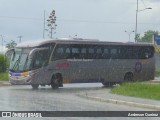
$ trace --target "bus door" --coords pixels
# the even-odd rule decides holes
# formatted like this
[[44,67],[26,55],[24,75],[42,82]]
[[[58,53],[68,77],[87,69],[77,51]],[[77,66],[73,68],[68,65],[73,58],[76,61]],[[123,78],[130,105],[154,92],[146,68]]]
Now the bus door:
[[36,75],[35,76],[38,81],[34,81],[39,84],[44,84],[49,82],[50,78],[49,79],[50,73],[47,68],[48,68],[47,64],[48,65],[49,58],[48,49],[38,48],[37,49],[34,53],[32,63],[32,69],[36,71]]
[[144,46],[140,48],[139,53],[139,61],[135,64],[138,65],[139,63],[139,67],[136,67],[135,65],[135,71],[141,75],[142,80],[146,80],[150,79],[149,76],[153,76],[150,74],[154,74],[155,67],[154,58],[153,59],[154,53],[154,48],[150,46]]

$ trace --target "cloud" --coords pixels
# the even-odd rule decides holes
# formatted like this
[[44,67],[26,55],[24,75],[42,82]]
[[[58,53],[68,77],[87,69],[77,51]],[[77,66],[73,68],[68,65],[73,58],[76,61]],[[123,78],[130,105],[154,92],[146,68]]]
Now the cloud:
[[160,0],[150,0],[150,2],[160,2]]
[[[1,31],[0,29],[0,34],[5,36],[4,40],[8,41],[13,40],[17,42],[20,40],[16,37],[21,35],[23,36],[22,41],[25,41],[29,39],[36,39],[42,38],[43,34],[44,10],[46,11],[46,20],[50,14],[50,13],[54,8],[56,11],[57,21],[57,27],[55,37],[63,37],[74,36],[76,33],[80,37],[98,38],[102,40],[128,41],[128,37],[124,30],[130,31],[134,30],[135,26],[136,6],[136,0],[76,0],[46,0],[48,1],[40,0],[1,0],[0,9],[0,21],[1,19],[0,25]],[[159,27],[152,25],[156,22],[159,23],[159,6],[160,0],[143,0],[147,7],[151,7],[154,9],[145,11],[138,13],[138,23],[143,23],[147,22],[152,24],[139,25],[138,30],[143,33],[149,29],[156,29]],[[144,9],[144,4],[139,0],[139,9]],[[47,30],[45,36],[48,37]],[[132,34],[133,38],[134,40],[134,34]]]

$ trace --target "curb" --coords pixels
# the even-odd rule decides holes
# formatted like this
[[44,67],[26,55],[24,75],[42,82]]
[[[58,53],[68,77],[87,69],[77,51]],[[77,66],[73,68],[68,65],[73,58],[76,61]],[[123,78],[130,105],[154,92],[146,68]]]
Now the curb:
[[99,101],[100,102],[104,102],[116,104],[127,105],[128,106],[135,107],[144,108],[156,110],[160,110],[160,106],[156,105],[146,104],[139,103],[126,101],[120,100],[110,99],[106,99],[98,97],[87,96],[85,95],[77,94],[77,96],[91,100]]
[[152,80],[148,82],[152,83],[159,83],[160,85],[160,80]]
[[12,85],[8,82],[0,81],[0,86],[10,86]]

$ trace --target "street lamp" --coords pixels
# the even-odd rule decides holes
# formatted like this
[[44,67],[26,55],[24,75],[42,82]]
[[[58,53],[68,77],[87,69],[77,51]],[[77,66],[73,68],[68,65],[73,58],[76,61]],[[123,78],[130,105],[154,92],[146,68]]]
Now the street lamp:
[[137,32],[137,25],[138,21],[137,23],[138,19],[138,12],[139,12],[149,9],[153,9],[151,7],[140,10],[138,8],[138,0],[137,0],[137,4],[136,15],[136,19],[135,32],[135,42],[137,42],[136,38]]
[[21,43],[22,39],[23,36],[18,36],[19,40],[19,43]]
[[126,31],[126,30],[124,31],[128,34],[129,38],[129,43],[130,41],[130,36],[133,32],[134,34],[134,31]]

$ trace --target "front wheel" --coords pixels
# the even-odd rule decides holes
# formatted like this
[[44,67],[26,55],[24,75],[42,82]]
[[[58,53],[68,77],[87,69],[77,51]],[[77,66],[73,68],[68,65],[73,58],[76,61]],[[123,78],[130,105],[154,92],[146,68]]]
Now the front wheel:
[[62,77],[60,74],[57,74],[53,76],[51,80],[51,85],[52,89],[57,89],[58,87],[62,87],[63,85],[62,80],[63,82]]
[[38,89],[39,85],[40,84],[33,84],[31,85],[33,89]]

